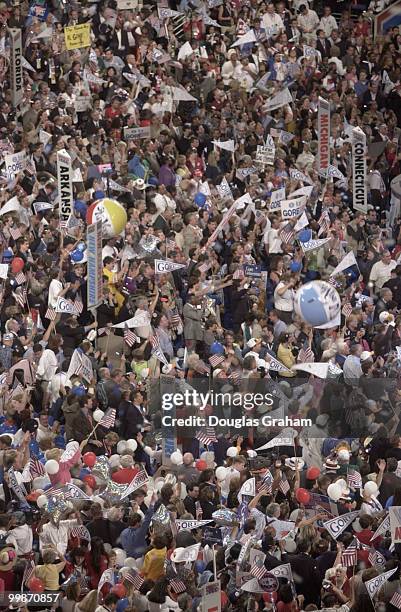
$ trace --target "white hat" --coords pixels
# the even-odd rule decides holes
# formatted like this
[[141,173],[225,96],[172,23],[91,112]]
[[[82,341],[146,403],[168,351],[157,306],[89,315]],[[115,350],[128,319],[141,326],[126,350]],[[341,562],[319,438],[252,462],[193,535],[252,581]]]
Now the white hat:
[[368,351],[364,351],[361,353],[360,360],[362,362],[372,359],[373,352]]
[[290,467],[291,470],[296,470],[298,466],[298,470],[302,470],[305,464],[304,460],[298,457],[291,457],[286,459],[285,460],[285,465],[289,467]]
[[255,347],[255,345],[261,342],[262,341],[258,338],[251,338],[247,343],[247,347],[251,349]]

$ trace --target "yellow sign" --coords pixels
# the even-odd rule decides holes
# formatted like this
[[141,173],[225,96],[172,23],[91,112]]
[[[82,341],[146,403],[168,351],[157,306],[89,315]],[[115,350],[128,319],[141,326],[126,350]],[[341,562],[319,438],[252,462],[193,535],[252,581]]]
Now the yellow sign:
[[64,28],[65,42],[67,50],[79,49],[90,46],[91,42],[90,35],[90,23],[86,24],[80,24],[72,26],[68,26]]

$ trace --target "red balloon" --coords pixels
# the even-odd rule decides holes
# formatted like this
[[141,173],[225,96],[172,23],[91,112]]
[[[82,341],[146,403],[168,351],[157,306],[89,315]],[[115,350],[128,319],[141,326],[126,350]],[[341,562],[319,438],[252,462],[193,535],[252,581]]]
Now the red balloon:
[[89,474],[83,477],[83,482],[87,484],[92,490],[96,488],[96,480],[94,476]]
[[206,468],[207,470],[207,464],[205,460],[199,459],[198,461],[197,459],[195,466],[198,471],[204,471]]
[[23,259],[19,257],[14,257],[11,264],[11,270],[13,274],[17,274],[23,270],[24,266],[24,261]]
[[34,576],[35,577],[32,577],[28,583],[29,590],[34,593],[42,593],[44,590],[44,583],[38,578]]
[[309,502],[310,500],[310,495],[309,491],[303,488],[299,488],[296,492],[296,500],[300,503],[305,504]]
[[95,465],[96,461],[96,455],[92,452],[86,452],[83,456],[83,461],[86,466],[90,468],[91,468]]
[[120,598],[121,598],[125,597],[126,593],[126,589],[122,583],[117,583],[111,590],[111,592],[115,594]]
[[312,466],[306,470],[306,476],[307,480],[314,480],[318,478],[320,474],[320,470],[319,468],[315,466]]

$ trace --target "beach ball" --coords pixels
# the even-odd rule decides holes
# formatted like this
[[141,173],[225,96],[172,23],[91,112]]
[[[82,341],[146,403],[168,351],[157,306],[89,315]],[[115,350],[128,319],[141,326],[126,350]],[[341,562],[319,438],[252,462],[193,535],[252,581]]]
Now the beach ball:
[[108,198],[104,198],[94,202],[88,209],[86,217],[87,223],[91,224],[100,220],[102,221],[102,229],[103,237],[110,238],[120,234],[125,228],[127,221],[127,213],[123,206],[115,200]]
[[339,295],[335,288],[327,282],[316,280],[305,284],[298,289],[295,296],[295,311],[304,321],[313,327],[323,325],[333,320],[340,313],[341,305],[341,300]]

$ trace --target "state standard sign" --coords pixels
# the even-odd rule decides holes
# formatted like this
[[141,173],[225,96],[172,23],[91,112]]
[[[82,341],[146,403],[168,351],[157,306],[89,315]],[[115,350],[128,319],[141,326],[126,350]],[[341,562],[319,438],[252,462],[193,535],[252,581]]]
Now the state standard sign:
[[10,39],[10,69],[11,85],[12,103],[14,108],[18,107],[21,103],[24,95],[23,80],[22,57],[22,38],[21,29],[9,29]]
[[87,289],[87,297],[88,309],[95,308],[102,302],[103,296],[103,288],[102,273],[103,269],[102,260],[102,222],[101,220],[87,226],[87,268],[88,272]]
[[366,135],[359,127],[352,130],[352,152],[353,174],[353,205],[356,210],[366,213],[367,211],[367,176],[366,153]]

